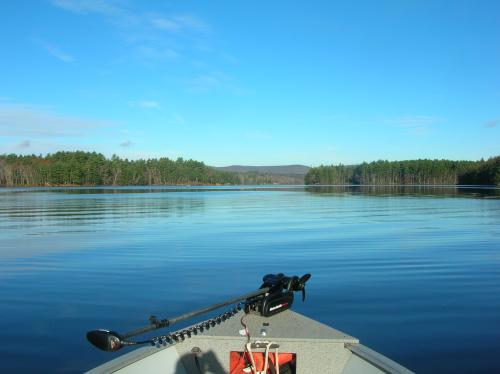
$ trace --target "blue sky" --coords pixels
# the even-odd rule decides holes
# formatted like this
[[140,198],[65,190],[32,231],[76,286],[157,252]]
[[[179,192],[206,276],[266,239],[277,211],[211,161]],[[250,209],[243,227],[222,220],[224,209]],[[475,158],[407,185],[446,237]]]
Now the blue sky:
[[316,1],[190,1],[36,0],[0,2],[0,153],[44,153],[62,150],[90,150],[132,158],[162,157],[197,159],[211,165],[249,164],[253,165],[357,163],[362,161],[425,158],[477,159],[500,155],[500,1],[364,1],[350,2]]

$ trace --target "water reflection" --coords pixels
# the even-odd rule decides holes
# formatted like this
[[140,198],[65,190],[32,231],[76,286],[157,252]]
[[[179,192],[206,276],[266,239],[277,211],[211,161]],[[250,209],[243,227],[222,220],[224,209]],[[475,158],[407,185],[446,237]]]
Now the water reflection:
[[130,196],[122,191],[116,199],[113,195],[98,193],[96,198],[86,190],[83,194],[78,191],[78,197],[74,198],[73,193],[55,199],[45,194],[38,193],[35,197],[24,194],[8,194],[0,195],[0,227],[15,229],[26,228],[43,225],[61,225],[66,226],[77,225],[81,226],[97,224],[102,220],[108,220],[117,217],[121,219],[137,219],[155,217],[161,218],[194,214],[204,209],[205,201],[202,197],[191,195],[187,196],[171,195],[158,196],[152,197],[146,194],[142,196]]
[[349,185],[347,186],[308,186],[304,189],[308,192],[318,194],[350,194],[374,196],[402,196],[423,197],[427,196],[440,197],[468,197],[466,198],[476,197],[480,198],[485,197],[500,197],[500,188],[475,186],[408,186],[404,185],[398,186],[381,186],[373,185],[369,186]]
[[16,188],[0,188],[0,199],[7,194],[24,194],[28,192],[35,193],[51,193],[69,195],[106,195],[174,193],[233,192],[256,191],[287,191],[335,194],[349,193],[354,194],[364,194],[374,196],[399,195],[422,196],[428,195],[437,196],[496,197],[500,196],[500,187],[489,186],[443,185],[337,185],[246,185],[244,186],[123,186],[119,187],[113,186],[89,187],[38,187]]
[[[439,372],[455,373],[473,371],[500,372],[497,356],[500,319],[500,207],[499,190],[473,187],[299,186],[238,187],[14,189],[0,191],[0,338],[10,344],[0,345],[0,358],[4,372],[52,372],[55,366],[67,372],[81,372],[109,359],[109,354],[98,352],[85,341],[85,331],[102,326],[127,331],[143,324],[151,313],[163,317],[173,316],[258,288],[262,274],[281,272],[295,274],[312,273],[306,302],[294,304],[295,310],[352,334],[368,345],[418,372],[432,372],[439,362]],[[465,349],[474,349],[470,355],[459,354]]]

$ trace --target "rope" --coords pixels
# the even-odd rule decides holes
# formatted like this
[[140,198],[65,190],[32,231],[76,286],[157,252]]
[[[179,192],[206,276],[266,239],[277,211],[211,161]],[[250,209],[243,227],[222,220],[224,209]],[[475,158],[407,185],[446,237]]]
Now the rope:
[[[255,341],[255,344],[265,344],[264,361],[264,367],[263,371],[258,371],[256,366],[255,361],[251,347],[251,343],[247,342],[245,345],[245,353],[249,354],[251,362],[251,369],[254,374],[267,374],[269,366],[269,351],[271,346],[277,343],[270,341]],[[279,350],[277,346],[275,349],[275,361],[276,373],[279,374]]]

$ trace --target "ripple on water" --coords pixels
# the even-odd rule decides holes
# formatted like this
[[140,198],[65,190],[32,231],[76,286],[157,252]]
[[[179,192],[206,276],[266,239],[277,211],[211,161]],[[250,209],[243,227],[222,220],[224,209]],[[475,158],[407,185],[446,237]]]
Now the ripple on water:
[[418,372],[466,373],[471,371],[500,372],[500,363],[496,360],[500,336],[500,272],[500,202],[498,190],[441,188],[424,189],[286,188],[136,188],[3,190],[0,194],[0,283],[0,337],[11,344],[0,345],[0,357],[6,371],[51,371],[56,365],[61,371],[82,372],[110,358],[93,349],[84,340],[85,331],[97,327],[110,327],[123,331],[142,325],[150,314],[170,316],[256,288],[262,275],[269,272],[313,273],[306,303],[296,302],[295,309],[358,337],[365,343]]

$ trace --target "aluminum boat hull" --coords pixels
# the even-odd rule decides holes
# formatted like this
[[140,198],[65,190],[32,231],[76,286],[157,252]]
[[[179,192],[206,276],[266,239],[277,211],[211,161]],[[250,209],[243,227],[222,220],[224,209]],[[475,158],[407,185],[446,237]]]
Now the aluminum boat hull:
[[[271,342],[278,346],[279,352],[289,352],[295,354],[296,374],[334,373],[345,374],[398,373],[407,374],[412,372],[399,364],[359,343],[358,339],[295,312],[288,310],[274,316],[265,318],[256,314],[248,314],[243,318],[250,334],[250,342]],[[244,312],[240,312],[229,319],[207,330],[177,343],[164,346],[139,348],[95,368],[87,373],[112,373],[129,374],[134,373],[191,374],[221,374],[230,372],[230,352],[243,352],[247,341],[241,321]],[[264,352],[258,347],[255,351]]]

